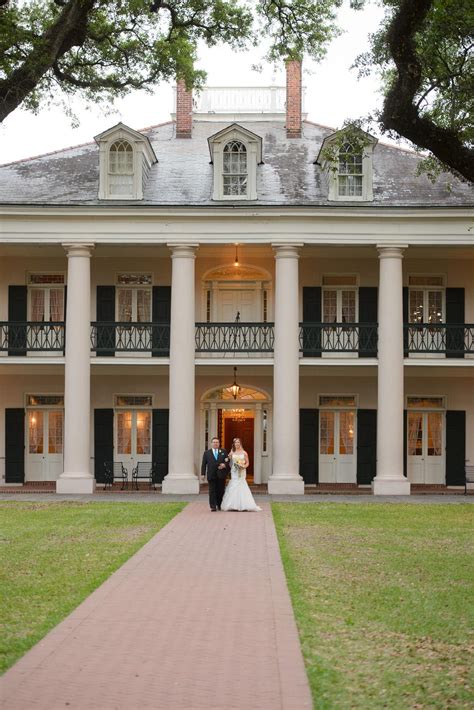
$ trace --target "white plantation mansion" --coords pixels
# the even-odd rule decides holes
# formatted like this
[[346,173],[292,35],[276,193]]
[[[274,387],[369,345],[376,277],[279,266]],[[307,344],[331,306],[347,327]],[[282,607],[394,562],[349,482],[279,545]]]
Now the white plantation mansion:
[[462,486],[466,459],[474,464],[474,231],[470,230],[473,197],[469,187],[444,174],[434,183],[416,175],[418,156],[368,137],[362,153],[343,143],[335,166],[325,164],[323,147],[341,137],[334,130],[309,121],[302,111],[300,63],[288,62],[286,87],[206,89],[195,101],[180,82],[172,121],[139,131],[119,123],[84,145],[0,167],[0,473],[2,486],[56,481],[57,492],[89,493],[113,471],[131,479],[133,470],[149,470],[163,493],[197,493],[202,452],[216,433],[226,447],[239,435],[251,457],[250,477],[273,493],[301,494],[307,485],[320,488],[370,486],[375,494],[408,494],[425,486]]

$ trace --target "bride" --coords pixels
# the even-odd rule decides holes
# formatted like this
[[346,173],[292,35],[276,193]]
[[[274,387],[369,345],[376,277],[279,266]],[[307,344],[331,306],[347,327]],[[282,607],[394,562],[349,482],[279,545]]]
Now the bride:
[[260,511],[261,507],[257,506],[251,492],[246,480],[246,470],[249,465],[249,458],[247,453],[243,448],[240,438],[234,438],[231,452],[229,458],[229,462],[231,466],[231,479],[226,488],[221,507],[221,511]]

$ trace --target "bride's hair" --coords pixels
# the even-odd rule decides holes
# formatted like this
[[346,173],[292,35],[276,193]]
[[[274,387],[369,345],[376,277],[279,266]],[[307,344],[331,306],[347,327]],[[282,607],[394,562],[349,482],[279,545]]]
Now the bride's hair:
[[240,442],[241,447],[243,450],[243,446],[242,441],[239,437],[233,439],[232,450],[234,453],[236,450],[235,444],[237,441]]

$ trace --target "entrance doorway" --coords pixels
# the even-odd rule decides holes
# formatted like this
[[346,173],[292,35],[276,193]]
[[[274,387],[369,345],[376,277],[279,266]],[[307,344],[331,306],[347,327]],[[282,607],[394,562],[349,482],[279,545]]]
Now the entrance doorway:
[[[407,417],[407,470],[408,478],[411,483],[432,484],[445,484],[445,448],[444,444],[445,436],[445,411],[413,411],[409,410]],[[442,404],[442,398],[408,398],[408,406],[434,406]]]
[[319,416],[319,481],[327,483],[357,483],[356,456],[356,397],[349,395],[320,395],[319,400],[320,409]]
[[115,442],[116,460],[122,463],[127,470],[129,480],[132,480],[132,472],[138,462],[151,462],[151,430],[152,414],[151,410],[124,410],[115,410]]
[[234,410],[219,410],[219,417],[222,421],[222,432],[221,437],[224,447],[228,452],[232,449],[233,438],[240,438],[244,449],[246,450],[249,456],[249,466],[247,469],[247,479],[249,483],[254,481],[254,463],[255,459],[254,442],[255,421],[253,411],[244,409]]
[[62,471],[63,463],[63,429],[64,413],[62,409],[27,409],[27,434],[26,481],[54,481],[58,479]]

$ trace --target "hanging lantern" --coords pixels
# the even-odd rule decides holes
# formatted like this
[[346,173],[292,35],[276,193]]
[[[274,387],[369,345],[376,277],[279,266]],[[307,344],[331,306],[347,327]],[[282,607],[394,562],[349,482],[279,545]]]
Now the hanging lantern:
[[230,389],[231,389],[232,395],[234,399],[235,400],[236,400],[239,394],[241,388],[240,387],[237,383],[236,379],[237,367],[234,367],[234,381]]
[[236,244],[235,247],[235,257],[234,266],[237,267],[239,266],[238,249],[238,244]]

